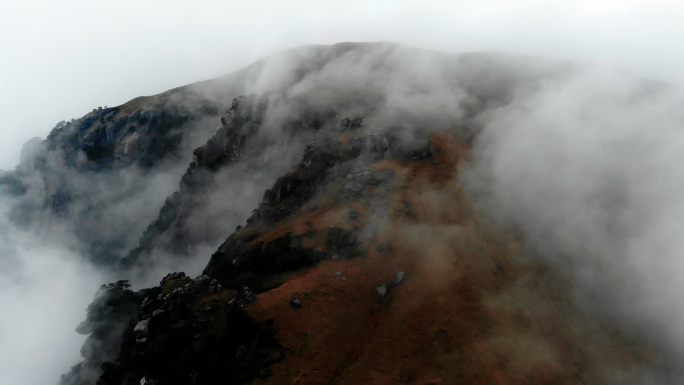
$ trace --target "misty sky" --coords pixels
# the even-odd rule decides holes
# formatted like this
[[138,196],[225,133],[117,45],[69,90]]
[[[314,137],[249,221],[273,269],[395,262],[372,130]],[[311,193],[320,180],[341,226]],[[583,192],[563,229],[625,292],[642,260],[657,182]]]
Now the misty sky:
[[492,50],[508,51],[595,63],[646,77],[684,85],[684,5],[675,1],[639,0],[517,1],[351,1],[192,1],[52,1],[0,0],[0,169],[12,169],[18,162],[21,145],[33,136],[44,137],[58,121],[80,117],[95,107],[118,105],[136,96],[155,94],[174,87],[227,73],[277,51],[304,44],[330,44],[343,41],[391,41],[421,47],[454,52]]

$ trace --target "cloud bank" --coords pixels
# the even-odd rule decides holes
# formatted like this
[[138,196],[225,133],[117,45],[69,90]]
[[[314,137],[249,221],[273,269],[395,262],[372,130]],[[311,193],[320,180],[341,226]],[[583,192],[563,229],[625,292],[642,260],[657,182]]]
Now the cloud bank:
[[545,258],[576,281],[578,297],[592,312],[612,315],[632,325],[632,332],[667,347],[678,358],[684,353],[684,328],[681,323],[684,311],[680,304],[684,288],[681,277],[684,266],[684,244],[680,235],[684,229],[684,171],[681,167],[681,150],[684,146],[684,115],[680,107],[684,101],[684,93],[680,90],[594,68],[582,71],[566,79],[548,81],[535,93],[518,97],[508,105],[492,112],[483,123],[484,128],[473,149],[472,163],[464,178],[480,208],[499,224],[520,230],[527,247]]

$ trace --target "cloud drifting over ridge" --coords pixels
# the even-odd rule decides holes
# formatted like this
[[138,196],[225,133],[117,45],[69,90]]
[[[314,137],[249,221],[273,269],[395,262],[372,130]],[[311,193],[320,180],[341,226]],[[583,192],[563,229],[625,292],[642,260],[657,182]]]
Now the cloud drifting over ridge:
[[643,335],[665,345],[680,357],[684,352],[681,319],[684,315],[680,302],[684,289],[680,276],[684,265],[684,244],[680,238],[684,227],[684,201],[681,192],[684,187],[684,173],[681,168],[681,149],[684,145],[684,115],[679,107],[684,103],[684,95],[680,90],[649,84],[621,75],[593,68],[565,80],[548,82],[535,94],[518,98],[512,103],[492,113],[474,147],[472,165],[465,177],[466,183],[479,201],[479,207],[498,223],[520,229],[528,246],[576,279],[581,297],[592,296],[596,298],[592,306],[622,317]]
[[73,1],[56,3],[44,1],[0,3],[0,34],[11,37],[0,42],[0,118],[3,123],[0,167],[8,169],[16,165],[21,144],[33,136],[44,136],[57,121],[78,117],[100,105],[116,105],[140,95],[154,94],[179,85],[220,75],[280,50],[303,44],[330,44],[342,41],[392,41],[421,47],[455,52],[493,50],[517,52],[555,58],[605,63],[641,76],[682,83],[684,58],[679,49],[684,39],[684,29],[679,21],[684,13],[684,7],[672,1],[639,1],[619,2],[611,0],[573,2],[528,0],[513,3],[496,0],[481,2],[387,1],[329,3],[306,1],[287,3],[268,1],[230,3],[211,1],[198,2],[189,7],[178,2],[147,1],[143,3],[127,1],[88,3]]

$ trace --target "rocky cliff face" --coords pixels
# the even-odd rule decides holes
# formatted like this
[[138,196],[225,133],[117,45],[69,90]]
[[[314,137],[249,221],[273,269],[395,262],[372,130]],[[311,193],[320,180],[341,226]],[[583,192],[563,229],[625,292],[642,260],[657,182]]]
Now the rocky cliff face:
[[[221,117],[221,128],[202,146],[193,150],[193,160],[180,180],[179,189],[167,199],[156,220],[152,222],[142,236],[139,246],[131,250],[121,261],[121,266],[126,269],[137,267],[144,273],[144,266],[151,263],[153,252],[182,256],[190,255],[192,246],[205,242],[215,241],[226,234],[224,229],[219,227],[223,232],[208,230],[197,222],[206,221],[203,217],[208,210],[217,210],[216,206],[210,207],[213,200],[209,196],[222,188],[217,179],[222,174],[236,172],[244,178],[250,178],[242,173],[252,170],[273,168],[279,170],[288,164],[273,164],[281,159],[274,159],[275,155],[291,159],[300,147],[297,143],[312,135],[322,127],[323,116],[332,112],[323,110],[316,111],[303,100],[284,100],[276,95],[242,96],[233,100],[231,107]],[[293,115],[279,118],[277,136],[270,131],[269,113],[290,103]],[[214,221],[208,226],[217,226]]]
[[[81,352],[85,360],[61,378],[62,384],[294,384],[323,383],[432,384],[481,383],[538,384],[628,383],[630,367],[653,364],[656,354],[605,324],[586,318],[573,302],[568,283],[520,247],[520,238],[490,224],[475,209],[459,178],[483,119],[518,93],[528,92],[542,81],[567,73],[573,66],[508,56],[430,54],[388,44],[348,44],[301,48],[258,63],[234,75],[181,88],[112,108],[97,109],[77,121],[58,125],[45,141],[31,143],[17,171],[0,175],[0,188],[17,201],[16,222],[62,222],[83,244],[89,259],[105,265],[116,279],[164,279],[143,290],[132,291],[124,280],[101,287],[77,332],[90,334]],[[172,261],[189,261],[201,266],[195,273],[163,271]],[[172,182],[167,189],[153,192],[148,182],[165,174]],[[148,196],[144,210],[120,210],[122,203]]]
[[66,228],[68,233],[75,235],[83,253],[98,264],[111,264],[118,260],[130,241],[127,233],[137,220],[120,209],[130,197],[157,199],[154,195],[159,195],[154,186],[145,186],[145,182],[167,174],[173,175],[177,164],[186,159],[185,148],[198,140],[205,140],[216,125],[207,122],[218,118],[218,104],[205,100],[182,104],[165,100],[129,111],[133,108],[128,105],[110,108],[97,108],[80,119],[58,124],[44,141],[36,140],[27,143],[22,154],[22,162],[14,172],[7,173],[2,181],[3,189],[18,202],[10,217],[23,227]]

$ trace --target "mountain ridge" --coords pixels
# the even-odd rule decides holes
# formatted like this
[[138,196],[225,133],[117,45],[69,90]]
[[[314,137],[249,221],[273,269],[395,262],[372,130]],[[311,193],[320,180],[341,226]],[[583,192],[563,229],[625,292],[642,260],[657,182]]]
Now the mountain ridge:
[[[488,115],[519,97],[578,70],[574,64],[503,54],[444,54],[381,43],[299,47],[267,58],[234,73],[91,112],[79,120],[57,126],[44,142],[35,144],[15,172],[0,179],[0,186],[19,202],[16,221],[29,227],[47,216],[75,234],[86,258],[106,268],[117,282],[100,288],[79,331],[89,335],[81,352],[85,359],[62,378],[61,384],[362,383],[392,384],[489,383],[629,383],[637,367],[653,365],[659,358],[648,344],[587,317],[574,303],[569,283],[523,247],[520,238],[487,221],[476,209],[460,175]],[[140,201],[145,213],[125,208],[129,201]],[[164,189],[154,189],[153,178],[168,179]],[[126,280],[147,288],[133,292]]]

